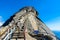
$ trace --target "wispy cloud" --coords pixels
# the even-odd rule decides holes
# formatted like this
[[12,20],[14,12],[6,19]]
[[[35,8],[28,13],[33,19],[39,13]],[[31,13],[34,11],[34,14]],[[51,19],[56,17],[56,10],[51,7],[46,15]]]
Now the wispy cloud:
[[46,25],[52,30],[55,31],[60,31],[60,17],[58,17],[54,19],[47,22],[46,21]]
[[4,22],[0,22],[0,27],[3,23]]
[[2,22],[3,17],[1,15],[0,18],[0,27],[3,23],[3,20]]

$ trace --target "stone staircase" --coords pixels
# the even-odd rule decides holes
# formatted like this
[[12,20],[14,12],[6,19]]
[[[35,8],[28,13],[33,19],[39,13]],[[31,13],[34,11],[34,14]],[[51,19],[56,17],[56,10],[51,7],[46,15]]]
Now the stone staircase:
[[12,35],[11,39],[8,40],[24,40],[24,32],[23,31],[19,31],[19,28],[16,29],[16,30]]

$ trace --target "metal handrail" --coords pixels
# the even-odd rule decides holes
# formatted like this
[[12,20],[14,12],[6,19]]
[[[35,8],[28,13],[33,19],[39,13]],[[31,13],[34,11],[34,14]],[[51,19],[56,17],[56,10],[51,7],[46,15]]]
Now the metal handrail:
[[13,32],[15,31],[16,27],[15,27],[12,29],[8,30],[7,34],[4,38],[3,40],[9,40],[7,39],[11,38]]

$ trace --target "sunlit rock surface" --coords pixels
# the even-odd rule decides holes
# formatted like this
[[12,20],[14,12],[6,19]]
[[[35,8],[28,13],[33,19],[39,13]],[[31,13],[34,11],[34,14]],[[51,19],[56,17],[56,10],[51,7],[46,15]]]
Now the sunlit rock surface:
[[[14,39],[19,39],[24,38],[21,40],[25,39],[23,40],[58,40],[53,32],[41,21],[42,20],[37,17],[38,15],[36,14],[38,14],[36,10],[32,7],[25,7],[23,8],[17,12],[12,16],[4,23],[0,29],[0,39],[5,39],[3,40],[7,39],[11,39],[9,40]],[[2,35],[3,37],[4,38],[1,37]],[[7,35],[6,33],[7,31]],[[5,35],[5,36],[4,37],[4,35]]]

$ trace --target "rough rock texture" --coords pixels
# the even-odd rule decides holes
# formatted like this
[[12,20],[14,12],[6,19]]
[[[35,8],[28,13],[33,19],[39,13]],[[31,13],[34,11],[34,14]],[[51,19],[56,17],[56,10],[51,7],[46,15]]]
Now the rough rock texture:
[[[7,28],[11,28],[15,27],[19,29],[19,33],[21,33],[22,30],[23,32],[24,38],[22,39],[29,40],[47,40],[45,39],[50,40],[57,40],[54,33],[41,21],[42,20],[37,17],[37,11],[32,7],[25,7],[23,8],[17,12],[17,13],[10,17],[10,19],[9,19],[3,24],[1,28],[3,27],[7,29],[6,25],[7,26],[9,27]],[[1,29],[0,32],[0,34],[3,36],[1,33],[5,33],[6,30],[4,28],[4,32],[3,29]],[[39,31],[37,34],[33,32],[36,31],[34,32]],[[3,32],[1,32],[1,31],[2,31]]]

